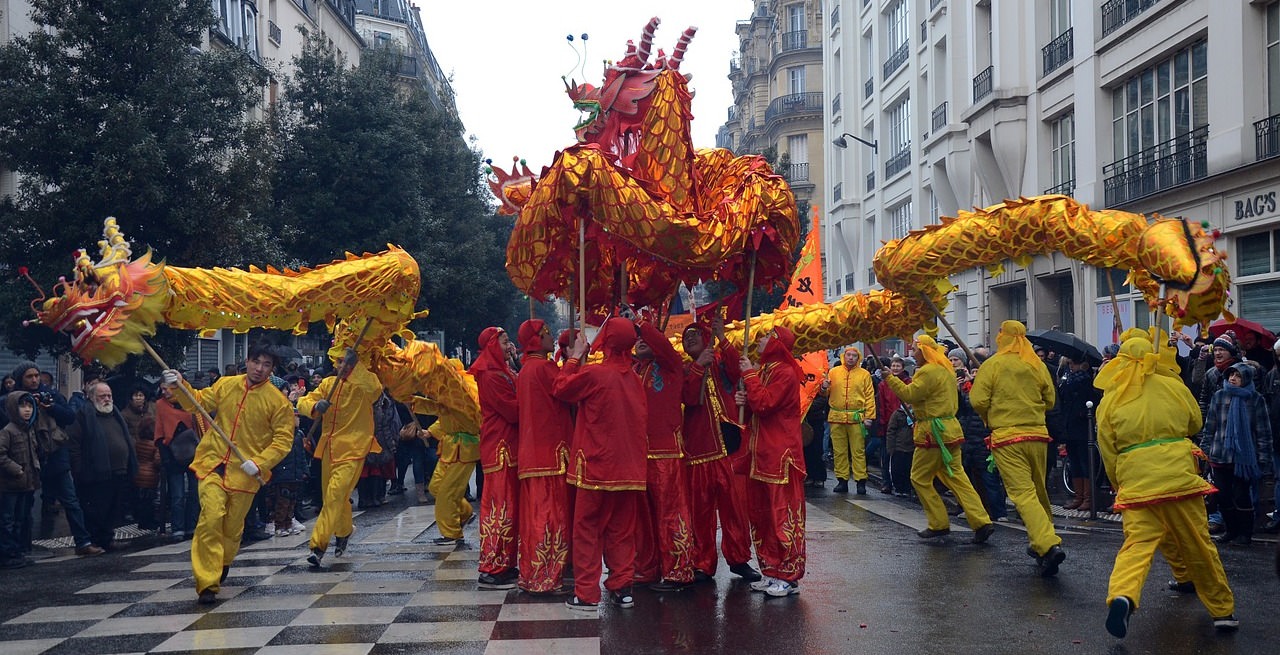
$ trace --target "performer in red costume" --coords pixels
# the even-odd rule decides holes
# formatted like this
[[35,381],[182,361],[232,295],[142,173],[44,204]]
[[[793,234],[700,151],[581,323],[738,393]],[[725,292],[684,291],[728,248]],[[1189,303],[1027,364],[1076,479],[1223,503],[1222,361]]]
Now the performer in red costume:
[[574,426],[570,405],[552,396],[552,387],[561,369],[548,358],[555,344],[550,331],[543,320],[531,319],[523,323],[518,330],[518,338],[523,355],[516,382],[519,410],[519,581],[520,589],[533,594],[560,591],[569,554],[572,513],[571,489],[566,480],[568,444]]
[[496,326],[483,329],[478,339],[480,353],[469,369],[477,383],[482,416],[480,434],[481,464],[485,479],[480,506],[480,550],[478,586],[483,589],[512,589],[517,584],[518,484],[517,474],[518,414],[514,374],[508,362],[507,351],[510,341],[505,331]]
[[693,540],[689,499],[688,475],[683,461],[684,455],[681,432],[683,417],[681,405],[683,377],[683,364],[680,356],[663,333],[647,322],[640,322],[640,337],[635,346],[635,367],[643,382],[648,405],[647,424],[647,516],[642,516],[638,526],[637,580],[651,584],[654,591],[678,591],[693,583]]
[[805,504],[803,484],[806,473],[803,455],[799,386],[803,372],[791,353],[794,337],[788,328],[777,326],[760,338],[759,347],[761,364],[759,368],[744,354],[740,362],[746,389],[736,393],[736,401],[750,410],[749,450],[750,468],[747,484],[747,497],[757,554],[765,577],[751,585],[753,590],[779,597],[800,593],[798,581],[804,576],[806,554],[805,543]]
[[[688,469],[694,543],[693,563],[697,580],[710,580],[717,568],[716,531],[718,521],[721,533],[720,548],[733,573],[751,582],[759,581],[762,576],[749,563],[751,555],[750,535],[745,498],[735,476],[721,430],[721,424],[731,422],[729,412],[734,411],[734,379],[740,377],[738,367],[739,353],[727,341],[721,340],[719,349],[712,348],[712,330],[702,323],[694,323],[683,331],[682,340],[684,352],[694,359],[685,364],[683,399],[685,407],[683,425],[685,460]],[[717,320],[717,331],[723,327]]]
[[608,319],[595,339],[605,355],[602,363],[582,367],[589,346],[584,334],[578,337],[571,355],[553,386],[555,397],[578,406],[570,453],[569,482],[575,487],[572,552],[576,594],[565,603],[570,609],[596,611],[600,598],[601,557],[611,572],[605,582],[612,604],[625,609],[634,605],[631,587],[636,564],[635,523],[642,513],[646,483],[646,422],[647,404],[643,386],[632,366],[631,352],[637,337],[634,324],[625,318]]

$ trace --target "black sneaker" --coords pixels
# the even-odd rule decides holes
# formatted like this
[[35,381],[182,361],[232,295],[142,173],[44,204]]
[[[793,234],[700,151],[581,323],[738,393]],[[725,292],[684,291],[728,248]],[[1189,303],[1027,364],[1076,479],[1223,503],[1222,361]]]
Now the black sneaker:
[[650,590],[657,592],[676,592],[681,591],[693,585],[693,582],[682,582],[670,581],[664,579],[649,585]]
[[1166,586],[1171,591],[1187,594],[1196,593],[1195,583],[1191,581],[1184,581],[1180,582],[1176,580],[1169,580]]
[[982,544],[986,542],[995,531],[994,523],[989,523],[975,530],[972,540],[972,543],[977,544]]
[[695,570],[694,579],[694,583],[701,583],[712,582],[714,581],[714,577],[701,570]]
[[478,585],[480,589],[505,590],[514,588],[518,579],[518,571],[515,569],[510,569],[497,575],[491,574],[481,574],[478,579]]
[[856,483],[856,495],[867,495],[866,481],[864,480],[857,480]]
[[321,562],[324,556],[325,552],[323,549],[317,548],[311,548],[311,554],[308,556],[307,561],[311,567],[317,569],[321,567]]
[[347,536],[335,538],[335,557],[340,557],[344,555],[349,543],[350,535]]
[[199,604],[206,605],[217,603],[216,592],[209,589],[207,589],[199,593],[197,601]]
[[762,576],[760,572],[752,567],[749,563],[745,562],[741,563],[730,565],[730,572],[740,577],[748,582],[756,582],[761,580]]
[[928,528],[918,531],[918,536],[923,539],[927,539],[939,537],[947,535],[950,533],[950,529],[946,528],[939,530]]
[[1058,573],[1060,564],[1066,559],[1065,551],[1058,545],[1053,545],[1045,554],[1039,558],[1040,568],[1040,576],[1046,578],[1055,576]]
[[1120,596],[1112,600],[1108,605],[1108,613],[1105,625],[1108,632],[1118,638],[1124,638],[1127,633],[1127,629],[1130,617],[1133,611],[1132,601],[1126,597]]
[[598,603],[591,603],[581,600],[575,595],[565,602],[565,606],[572,610],[593,612],[598,610]]
[[848,480],[838,479],[837,483],[833,489],[833,493],[848,493]]
[[1235,632],[1239,627],[1239,622],[1234,615],[1230,615],[1223,617],[1215,617],[1213,620],[1214,626],[1217,631],[1224,632]]
[[610,593],[610,599],[612,604],[617,607],[625,609],[634,607],[634,600],[631,588],[627,588],[620,591]]

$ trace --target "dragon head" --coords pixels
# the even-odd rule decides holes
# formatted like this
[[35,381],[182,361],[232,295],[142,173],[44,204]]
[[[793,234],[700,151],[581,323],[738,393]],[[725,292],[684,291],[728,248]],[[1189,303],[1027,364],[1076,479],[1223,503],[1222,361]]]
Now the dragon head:
[[84,251],[75,251],[74,280],[60,278],[52,297],[39,299],[36,311],[38,322],[54,330],[67,333],[71,338],[72,350],[86,362],[96,359],[108,366],[119,365],[131,353],[142,353],[142,338],[153,334],[168,302],[168,290],[163,263],[153,263],[149,252],[131,261],[131,250],[112,217],[104,220],[103,240],[98,242],[102,259],[95,264]]
[[670,59],[660,49],[654,61],[650,61],[654,34],[661,21],[653,16],[644,28],[639,45],[629,40],[624,57],[620,61],[606,64],[602,86],[598,87],[588,83],[577,84],[575,80],[565,80],[566,90],[575,108],[584,115],[574,128],[579,143],[597,143],[619,153],[630,150],[624,141],[627,136],[637,132],[648,106],[648,101],[655,88],[656,78],[666,70],[677,73],[689,43],[697,30],[691,26],[683,32]]
[[537,178],[528,167],[526,162],[522,159],[513,157],[513,165],[510,174],[493,165],[491,160],[486,160],[485,172],[490,176],[486,180],[494,196],[502,203],[496,212],[501,215],[518,215],[521,209],[528,201]]
[[1143,275],[1134,275],[1136,284],[1147,292],[1160,281],[1166,284],[1166,310],[1174,317],[1176,326],[1206,324],[1224,314],[1231,315],[1226,308],[1230,277],[1225,265],[1226,254],[1216,249],[1215,242],[1219,233],[1207,231],[1205,224],[1175,219],[1163,219],[1157,218],[1143,233],[1140,240],[1140,250],[1159,254],[1154,263]]

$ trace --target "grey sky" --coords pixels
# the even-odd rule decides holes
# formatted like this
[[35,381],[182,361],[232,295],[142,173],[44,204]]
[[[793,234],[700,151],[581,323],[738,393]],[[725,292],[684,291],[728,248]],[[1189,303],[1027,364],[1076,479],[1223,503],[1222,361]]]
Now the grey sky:
[[[429,0],[422,3],[422,15],[428,41],[442,69],[451,76],[457,104],[468,135],[476,135],[479,148],[498,165],[509,169],[513,155],[525,158],[534,172],[551,163],[555,152],[576,142],[572,128],[579,118],[564,90],[561,75],[599,85],[602,77],[602,61],[622,58],[627,39],[636,40],[650,17],[657,16],[662,20],[654,39],[654,53],[660,48],[670,55],[682,31],[690,25],[698,28],[680,70],[692,75],[694,147],[713,147],[716,130],[723,124],[732,99],[728,73],[731,55],[737,50],[736,21],[749,18],[753,4],[745,0],[649,0],[638,2],[567,0]],[[588,33],[586,64],[581,68],[565,37],[573,33],[575,47],[581,52],[581,33]]]

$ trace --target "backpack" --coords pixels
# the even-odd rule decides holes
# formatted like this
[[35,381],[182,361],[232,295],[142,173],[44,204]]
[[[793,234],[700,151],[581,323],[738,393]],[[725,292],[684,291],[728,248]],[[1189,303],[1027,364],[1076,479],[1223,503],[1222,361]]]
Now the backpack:
[[374,404],[373,408],[374,420],[374,436],[382,451],[381,453],[369,453],[366,457],[366,464],[373,466],[382,466],[394,460],[402,424],[394,401],[384,392]]
[[193,462],[196,449],[201,438],[194,429],[185,428],[176,432],[168,447],[175,463],[185,468]]

